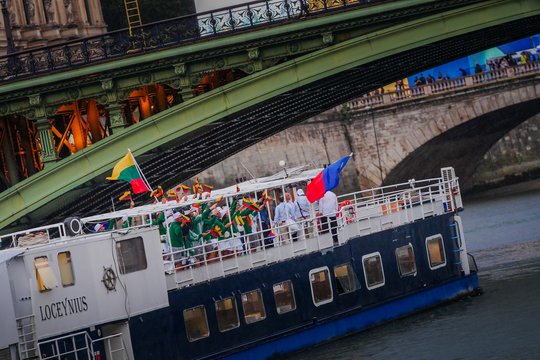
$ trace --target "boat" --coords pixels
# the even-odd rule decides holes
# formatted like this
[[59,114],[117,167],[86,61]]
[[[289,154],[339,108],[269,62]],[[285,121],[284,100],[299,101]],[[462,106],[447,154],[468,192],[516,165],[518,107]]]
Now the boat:
[[[265,359],[279,357],[464,297],[473,295],[479,291],[478,270],[473,256],[467,252],[460,212],[463,208],[459,183],[453,168],[442,168],[440,177],[363,190],[340,196],[335,228],[325,231],[321,228],[322,219],[313,205],[309,215],[280,229],[263,229],[261,215],[252,219],[259,231],[239,236],[242,230],[228,228],[217,251],[215,242],[194,244],[192,249],[172,250],[169,233],[161,234],[156,221],[159,214],[181,214],[181,210],[220,204],[221,213],[240,199],[269,209],[278,193],[295,194],[322,170],[304,166],[286,169],[272,176],[243,181],[226,188],[130,208],[83,218],[71,217],[62,222],[1,236],[0,267],[0,358],[5,359]],[[107,230],[102,224],[113,224]]]

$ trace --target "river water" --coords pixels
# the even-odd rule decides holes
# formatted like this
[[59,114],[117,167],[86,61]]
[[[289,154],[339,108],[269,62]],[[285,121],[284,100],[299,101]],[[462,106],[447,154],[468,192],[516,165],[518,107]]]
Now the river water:
[[338,359],[395,360],[407,359],[422,360],[471,359],[540,360],[540,180],[495,190],[464,200],[465,211],[461,212],[468,249],[475,256],[479,269],[480,285],[484,291],[483,295],[465,299],[396,321],[293,355],[289,359],[306,360]]

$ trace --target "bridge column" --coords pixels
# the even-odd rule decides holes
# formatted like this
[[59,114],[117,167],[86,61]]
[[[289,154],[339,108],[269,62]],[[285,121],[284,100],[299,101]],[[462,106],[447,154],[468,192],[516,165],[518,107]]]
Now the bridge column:
[[111,128],[113,132],[114,133],[117,129],[121,129],[125,127],[126,125],[126,120],[120,104],[116,103],[112,103],[108,105],[108,109],[110,120]]
[[184,63],[173,64],[175,74],[179,76],[180,89],[179,93],[182,97],[182,101],[186,101],[194,97],[193,92],[190,76],[187,73],[187,65]]
[[115,83],[113,79],[106,79],[101,81],[102,89],[106,91],[106,102],[103,103],[107,105],[111,129],[113,133],[118,129],[123,129],[126,125],[126,121],[125,116],[120,103],[119,102],[119,97],[115,89]]
[[53,140],[51,129],[51,125],[46,117],[37,120],[37,126],[41,147],[41,158],[44,168],[47,164],[56,162],[58,158],[54,145]]

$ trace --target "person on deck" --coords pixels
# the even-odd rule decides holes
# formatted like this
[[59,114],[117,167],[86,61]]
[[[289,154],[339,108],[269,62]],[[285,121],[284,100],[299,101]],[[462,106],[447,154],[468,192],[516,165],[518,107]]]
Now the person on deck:
[[286,201],[283,201],[283,196],[279,195],[276,200],[278,204],[275,209],[274,225],[277,229],[277,234],[279,237],[278,243],[287,242],[290,240],[288,222],[292,217],[291,211],[289,206]]
[[338,244],[339,242],[337,231],[337,224],[336,215],[338,211],[338,205],[337,196],[331,191],[326,191],[325,195],[319,200],[319,211],[321,214],[321,225],[322,233],[327,233],[330,225],[330,228],[334,244]]
[[303,229],[305,237],[310,237],[311,233],[311,222],[307,221],[311,216],[311,206],[303,190],[298,188],[297,193],[297,197],[295,203],[295,219],[299,225],[301,229]]
[[175,263],[175,267],[177,268],[181,267],[176,263],[180,262],[182,266],[185,262],[185,258],[183,253],[184,247],[184,235],[183,231],[182,226],[185,222],[184,216],[178,212],[174,212],[172,216],[173,221],[169,228],[169,233],[171,246],[171,250],[173,253],[173,259]]

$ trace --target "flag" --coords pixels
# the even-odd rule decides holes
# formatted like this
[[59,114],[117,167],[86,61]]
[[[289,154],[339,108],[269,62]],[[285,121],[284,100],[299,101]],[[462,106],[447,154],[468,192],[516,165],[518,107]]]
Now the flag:
[[168,191],[166,196],[167,200],[177,200],[175,201],[179,202],[179,198],[177,192],[173,189],[168,190]]
[[187,194],[189,191],[189,187],[183,184],[181,184],[177,186],[176,191],[178,192],[183,191],[184,194]]
[[128,200],[132,200],[131,193],[131,191],[127,191],[123,193],[124,194],[119,197],[120,202],[121,201]]
[[114,166],[113,171],[111,176],[106,178],[108,180],[120,180],[128,182],[131,185],[133,193],[136,194],[151,191],[150,187],[148,185],[144,179],[142,173],[141,173],[131,152],[130,151]]
[[312,203],[318,200],[323,197],[326,192],[333,189],[339,185],[339,174],[345,166],[352,155],[352,152],[351,154],[340,159],[334,163],[330,165],[324,169],[307,185],[306,190],[306,196],[308,200]]
[[252,200],[253,199],[245,198],[245,196],[242,200],[242,205],[247,208],[251,210],[258,211],[256,212],[260,211],[260,209],[259,205]]
[[152,190],[150,197],[158,197],[163,196],[163,190],[161,186],[158,186],[157,189]]

